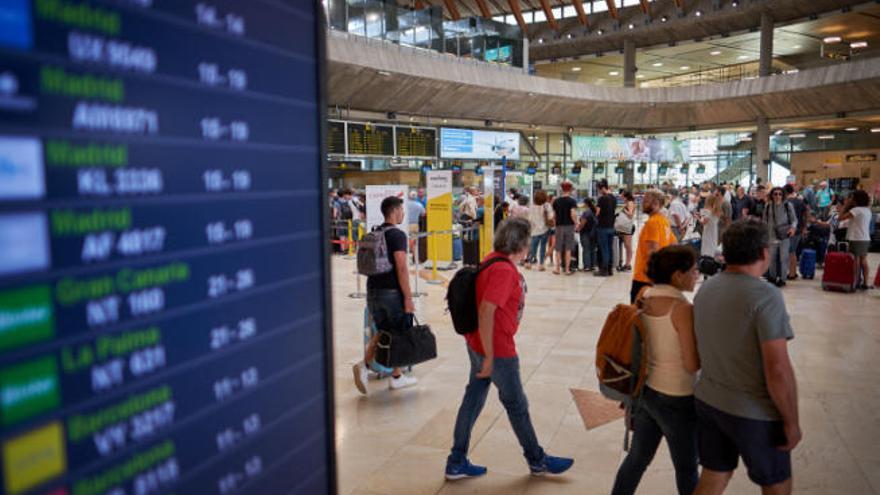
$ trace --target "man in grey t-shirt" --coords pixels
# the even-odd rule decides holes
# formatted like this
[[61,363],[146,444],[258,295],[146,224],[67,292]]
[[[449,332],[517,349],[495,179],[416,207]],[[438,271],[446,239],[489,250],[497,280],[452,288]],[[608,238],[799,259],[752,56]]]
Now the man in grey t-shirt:
[[748,470],[749,479],[761,486],[764,494],[791,494],[791,469],[790,452],[800,440],[796,386],[794,374],[787,352],[787,341],[794,337],[780,290],[760,279],[769,264],[769,232],[763,222],[744,220],[730,225],[723,237],[724,256],[728,266],[725,272],[705,282],[694,299],[694,326],[702,370],[695,392],[700,440],[700,459],[703,469],[696,495],[722,494],[741,456]]

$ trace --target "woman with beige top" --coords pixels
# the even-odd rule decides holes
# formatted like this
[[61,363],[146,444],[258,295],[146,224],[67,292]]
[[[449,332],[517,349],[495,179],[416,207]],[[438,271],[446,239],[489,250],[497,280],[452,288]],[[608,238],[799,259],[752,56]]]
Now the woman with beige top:
[[695,374],[700,367],[693,327],[693,306],[682,293],[692,291],[699,276],[696,252],[688,246],[672,245],[652,254],[648,266],[648,275],[655,285],[642,291],[642,321],[647,335],[648,355],[647,380],[633,418],[634,435],[631,447],[617,474],[612,495],[634,494],[641,478],[653,458],[661,441],[665,436],[676,474],[676,484],[679,495],[690,495],[695,489],[698,479],[697,426],[694,405],[694,386]]

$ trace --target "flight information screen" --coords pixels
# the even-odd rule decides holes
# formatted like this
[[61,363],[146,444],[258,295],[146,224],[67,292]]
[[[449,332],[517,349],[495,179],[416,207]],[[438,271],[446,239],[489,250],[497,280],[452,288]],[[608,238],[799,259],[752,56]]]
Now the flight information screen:
[[397,152],[397,156],[422,157],[432,157],[436,156],[436,129],[419,127],[405,127],[399,126],[395,129]]
[[366,124],[348,123],[348,154],[357,156],[370,155],[390,156],[394,155],[394,130],[393,126]]
[[320,44],[323,33],[316,2],[285,0],[3,0],[0,4],[0,457],[0,493],[65,495],[240,494],[328,493],[334,489],[326,282],[327,268],[322,229],[325,212],[321,166]]

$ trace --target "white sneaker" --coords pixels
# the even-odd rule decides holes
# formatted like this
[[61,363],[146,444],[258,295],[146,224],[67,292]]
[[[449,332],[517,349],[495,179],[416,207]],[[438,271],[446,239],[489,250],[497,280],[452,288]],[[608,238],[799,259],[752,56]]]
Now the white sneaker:
[[417,378],[403,374],[397,378],[391,377],[389,384],[389,388],[393,390],[405,388],[417,384],[418,382]]
[[353,370],[354,381],[357,388],[362,394],[367,395],[368,391],[366,385],[368,381],[368,371],[366,366],[363,361],[353,365],[352,371]]

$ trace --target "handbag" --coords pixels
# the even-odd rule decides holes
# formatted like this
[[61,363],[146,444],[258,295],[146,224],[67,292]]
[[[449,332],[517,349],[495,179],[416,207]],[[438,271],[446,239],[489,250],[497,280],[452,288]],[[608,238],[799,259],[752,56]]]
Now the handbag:
[[437,357],[436,339],[429,326],[420,324],[413,314],[406,314],[402,327],[392,331],[380,331],[375,361],[385,367],[400,367],[413,365],[428,361]]
[[618,212],[615,218],[614,227],[616,233],[626,235],[631,235],[633,232],[633,223],[632,219],[627,216],[623,211]]

